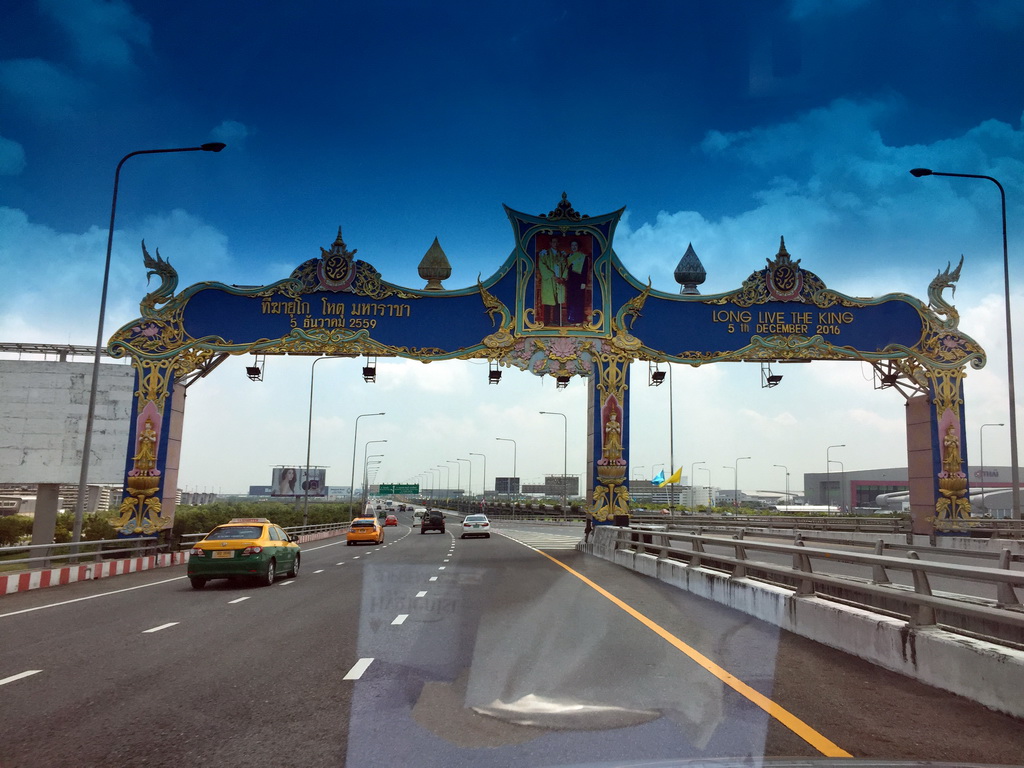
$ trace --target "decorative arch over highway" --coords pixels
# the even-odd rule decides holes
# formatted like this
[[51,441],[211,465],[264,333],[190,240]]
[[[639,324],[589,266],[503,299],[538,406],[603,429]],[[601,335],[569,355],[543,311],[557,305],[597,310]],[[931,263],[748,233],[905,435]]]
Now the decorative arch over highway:
[[[130,435],[119,530],[124,535],[148,534],[171,526],[176,479],[165,470],[177,466],[181,420],[172,404],[179,385],[210,370],[227,355],[264,354],[401,357],[426,362],[477,358],[555,378],[590,376],[594,419],[588,513],[600,524],[628,514],[629,408],[629,363],[645,361],[699,365],[731,361],[802,362],[817,360],[858,360],[873,364],[885,386],[895,386],[908,398],[908,441],[911,435],[911,493],[916,530],[955,528],[970,515],[964,445],[963,380],[968,366],[984,367],[985,351],[958,328],[959,314],[943,295],[959,279],[960,267],[939,272],[928,287],[928,303],[903,293],[856,299],[831,289],[787,253],[785,243],[734,291],[706,296],[658,291],[630,274],[612,249],[614,230],[624,209],[598,216],[580,215],[565,196],[548,215],[531,215],[505,208],[514,232],[514,249],[493,275],[468,288],[447,291],[442,284],[452,271],[436,239],[418,268],[427,285],[419,290],[389,283],[338,236],[330,248],[298,266],[287,278],[265,286],[242,287],[204,281],[176,293],[178,277],[170,262],[143,249],[144,264],[162,283],[141,300],[141,316],[115,332],[108,345],[112,357],[130,356],[137,373],[136,408]],[[694,256],[690,266],[704,273]]]

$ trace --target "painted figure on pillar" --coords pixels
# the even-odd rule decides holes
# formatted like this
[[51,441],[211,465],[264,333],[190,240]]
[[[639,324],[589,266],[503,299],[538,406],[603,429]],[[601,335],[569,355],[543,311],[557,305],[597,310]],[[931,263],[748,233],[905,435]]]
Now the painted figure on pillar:
[[170,526],[171,516],[163,514],[162,505],[158,495],[162,474],[158,467],[161,416],[154,402],[148,402],[137,419],[137,434],[135,451],[132,460],[132,468],[127,472],[125,494],[119,509],[120,517],[112,522],[121,535],[150,535]]
[[139,437],[138,442],[138,451],[134,457],[135,466],[135,470],[141,472],[148,472],[154,469],[156,462],[156,448],[157,434],[153,426],[152,419],[147,418],[142,433]]
[[945,473],[949,475],[962,474],[962,462],[959,437],[956,432],[955,426],[951,424],[947,429],[946,434],[943,439],[943,466]]

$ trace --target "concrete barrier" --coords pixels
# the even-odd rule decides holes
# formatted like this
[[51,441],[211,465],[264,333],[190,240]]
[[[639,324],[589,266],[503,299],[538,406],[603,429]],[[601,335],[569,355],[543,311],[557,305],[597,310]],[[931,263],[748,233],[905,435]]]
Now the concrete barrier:
[[904,621],[814,596],[797,597],[793,590],[744,578],[733,578],[722,572],[614,547],[614,529],[598,527],[589,543],[580,543],[576,548],[699,596],[730,607],[781,628],[933,686],[975,700],[995,710],[1024,718],[1024,651],[951,632],[937,626],[915,627]]
[[179,552],[74,565],[69,565],[56,568],[17,572],[0,576],[0,595],[56,586],[157,568],[185,564],[187,556],[187,552]]

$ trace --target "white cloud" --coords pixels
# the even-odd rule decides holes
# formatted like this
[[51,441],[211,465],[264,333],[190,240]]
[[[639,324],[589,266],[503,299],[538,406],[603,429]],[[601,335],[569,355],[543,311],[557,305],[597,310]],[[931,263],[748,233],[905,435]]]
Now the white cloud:
[[[108,231],[93,226],[83,233],[62,233],[31,221],[21,210],[0,207],[0,281],[8,287],[0,301],[0,337],[25,341],[94,344]],[[218,266],[230,262],[225,235],[178,209],[166,215],[147,217],[137,230],[116,230],[112,252],[106,323],[107,335],[139,315],[138,303],[148,290],[140,246],[144,235],[153,254],[158,246],[179,272],[181,287],[206,278],[209,265]]]
[[26,163],[24,148],[19,143],[1,136],[0,137],[0,175],[13,176],[18,175],[24,170]]
[[69,3],[58,0],[40,0],[39,5],[41,10],[52,18],[64,30],[71,42],[71,50],[81,62],[87,65],[115,69],[124,69],[133,66],[133,54],[135,49],[149,49],[151,34],[150,25],[138,16],[128,4],[119,0],[79,0]]
[[67,120],[75,115],[88,93],[88,86],[51,63],[37,58],[0,61],[0,91],[10,106],[18,105],[24,113],[41,120],[52,122]]
[[211,131],[211,138],[226,144],[232,149],[242,149],[249,134],[249,130],[247,126],[242,123],[232,120],[226,120],[222,122]]

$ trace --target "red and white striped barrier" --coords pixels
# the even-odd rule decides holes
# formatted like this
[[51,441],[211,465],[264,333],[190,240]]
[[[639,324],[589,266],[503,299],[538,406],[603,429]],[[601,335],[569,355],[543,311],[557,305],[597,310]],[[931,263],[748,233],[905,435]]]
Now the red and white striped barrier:
[[187,551],[66,566],[56,568],[15,573],[0,576],[0,595],[67,584],[157,568],[183,564],[187,559]]
[[[72,565],[49,569],[20,572],[0,576],[0,595],[67,584],[163,567],[183,564],[187,562],[188,550],[180,552],[90,563],[79,565]],[[300,543],[344,535],[345,528],[300,535],[299,539]]]

